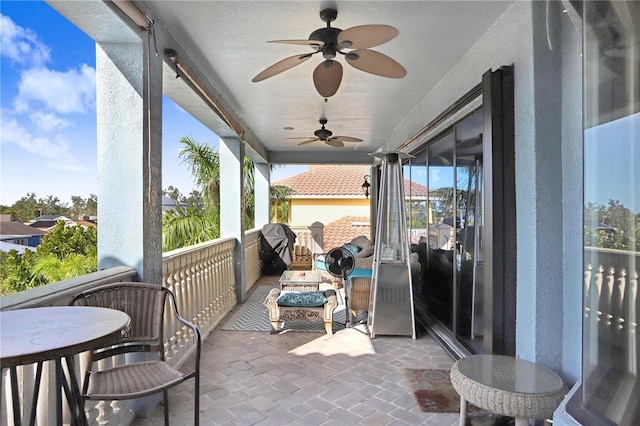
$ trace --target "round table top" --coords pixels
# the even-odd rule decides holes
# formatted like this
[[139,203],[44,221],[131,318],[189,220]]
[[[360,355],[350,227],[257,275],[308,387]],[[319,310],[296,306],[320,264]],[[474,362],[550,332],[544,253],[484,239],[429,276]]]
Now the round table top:
[[118,338],[129,327],[130,317],[124,312],[106,308],[79,306],[59,306],[22,309],[0,312],[0,360],[3,368],[58,358],[101,347]]
[[486,386],[503,391],[527,394],[547,394],[562,391],[565,386],[560,376],[551,370],[539,364],[508,356],[482,354],[457,360],[458,368],[461,374],[474,381]]

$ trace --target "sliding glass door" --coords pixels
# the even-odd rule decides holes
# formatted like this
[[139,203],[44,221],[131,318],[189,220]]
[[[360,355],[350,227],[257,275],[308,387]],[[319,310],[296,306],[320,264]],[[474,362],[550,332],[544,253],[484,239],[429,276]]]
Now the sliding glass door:
[[[512,69],[506,67],[500,70],[486,72],[482,84],[468,94],[458,107],[449,112],[451,117],[461,117],[448,123],[446,114],[437,120],[431,137],[427,137],[423,145],[412,153],[415,157],[406,162],[404,173],[411,183],[407,203],[407,217],[412,247],[421,265],[419,282],[415,283],[417,310],[424,318],[424,322],[451,351],[461,356],[471,353],[490,353],[513,354],[515,331],[512,325],[515,314],[515,250],[510,246],[515,240],[515,196],[513,168],[513,124],[508,117],[512,117]],[[426,201],[413,196],[418,192],[428,194]]]
[[[423,312],[443,326],[453,336],[478,352],[482,350],[483,320],[483,249],[482,233],[483,215],[482,185],[483,179],[482,110],[477,110],[432,142],[405,166],[405,174],[411,181],[407,211],[408,225],[414,250],[422,265],[420,301]],[[423,185],[428,188],[428,201],[415,196]]]
[[478,110],[456,125],[456,206],[460,219],[456,234],[457,289],[455,309],[457,314],[456,331],[458,339],[462,340],[476,352],[482,352],[482,346],[484,310],[484,254],[484,244],[482,231],[484,227],[483,174],[483,134],[482,111]]

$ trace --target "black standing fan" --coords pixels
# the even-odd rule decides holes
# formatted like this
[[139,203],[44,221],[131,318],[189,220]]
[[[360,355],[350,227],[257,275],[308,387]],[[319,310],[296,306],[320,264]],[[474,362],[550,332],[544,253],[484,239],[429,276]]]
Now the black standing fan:
[[333,248],[324,256],[326,270],[334,276],[341,278],[345,294],[345,306],[346,310],[345,315],[345,327],[351,327],[351,313],[348,296],[349,294],[349,283],[348,276],[354,271],[355,261],[352,252],[345,248],[341,247]]

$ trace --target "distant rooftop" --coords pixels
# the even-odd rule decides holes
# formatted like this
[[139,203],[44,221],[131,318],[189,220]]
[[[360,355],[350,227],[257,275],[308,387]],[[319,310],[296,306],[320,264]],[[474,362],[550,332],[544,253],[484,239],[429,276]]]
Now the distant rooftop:
[[[294,191],[292,198],[309,197],[362,197],[362,186],[365,175],[371,175],[371,165],[310,165],[308,171],[275,182],[271,184],[287,186]],[[405,179],[405,194],[411,193],[414,198],[427,197],[427,187]]]
[[356,237],[362,235],[370,238],[371,229],[369,219],[368,217],[362,217],[346,216],[324,226],[324,244],[323,251],[326,252],[333,248],[338,247],[352,240]]
[[28,225],[22,223],[18,221],[2,221],[0,224],[0,238],[5,239],[38,235],[45,235],[46,232]]

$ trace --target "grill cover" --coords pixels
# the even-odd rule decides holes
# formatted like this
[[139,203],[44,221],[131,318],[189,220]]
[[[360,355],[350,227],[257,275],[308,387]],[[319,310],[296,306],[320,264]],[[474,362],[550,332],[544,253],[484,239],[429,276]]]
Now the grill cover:
[[295,234],[286,224],[268,224],[263,226],[261,234],[260,245],[260,259],[262,263],[262,274],[275,275],[280,274],[289,268],[293,260],[294,245],[296,238]]

